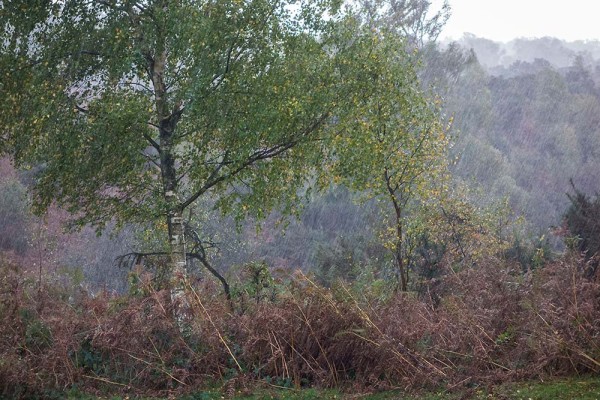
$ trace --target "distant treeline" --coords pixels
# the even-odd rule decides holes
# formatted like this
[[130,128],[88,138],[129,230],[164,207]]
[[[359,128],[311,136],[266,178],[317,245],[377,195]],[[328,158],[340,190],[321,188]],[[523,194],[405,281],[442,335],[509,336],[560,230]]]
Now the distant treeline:
[[509,197],[513,210],[524,215],[534,231],[544,233],[550,226],[561,226],[563,214],[569,202],[565,193],[570,190],[569,179],[573,179],[577,187],[584,192],[594,194],[600,187],[600,92],[598,85],[600,78],[600,42],[579,42],[569,43],[550,38],[526,40],[521,38],[505,45],[467,35],[460,43],[463,52],[472,49],[475,55],[461,73],[458,84],[453,86],[448,92],[446,105],[448,113],[454,116],[454,126],[458,135],[454,153],[460,159],[453,169],[457,177],[480,185],[491,198]]

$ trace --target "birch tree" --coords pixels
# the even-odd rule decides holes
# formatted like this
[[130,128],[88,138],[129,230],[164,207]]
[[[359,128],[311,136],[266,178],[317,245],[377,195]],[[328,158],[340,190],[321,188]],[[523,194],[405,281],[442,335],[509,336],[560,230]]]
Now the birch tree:
[[299,189],[328,159],[357,185],[369,182],[376,171],[377,189],[385,191],[399,208],[398,229],[408,189],[419,187],[436,152],[439,128],[420,92],[414,71],[398,30],[386,34],[361,22],[361,17],[335,0],[201,0],[72,0],[27,2],[4,0],[0,2],[1,150],[11,154],[19,165],[39,167],[34,193],[35,207],[42,213],[53,201],[72,212],[76,226],[91,224],[101,229],[108,222],[164,221],[170,247],[170,276],[177,287],[186,273],[185,211],[203,197],[212,195],[222,212],[263,216],[275,205],[292,208]]
[[218,0],[104,0],[0,1],[0,128],[1,152],[10,153],[20,167],[36,166],[39,170],[34,191],[34,207],[41,213],[54,201],[72,213],[74,226],[95,225],[100,231],[109,220],[119,223],[164,220],[171,254],[170,273],[175,282],[185,275],[186,261],[185,210],[207,194],[217,199],[217,207],[226,212],[264,216],[276,203],[290,209],[299,187],[322,162],[334,139],[364,100],[381,93],[381,87],[366,73],[379,58],[373,31],[361,28],[352,12],[341,12],[338,0]]
[[422,91],[415,71],[411,66],[411,55],[405,51],[403,37],[392,30],[381,29],[373,38],[376,55],[365,72],[376,88],[376,93],[358,104],[352,118],[348,118],[346,134],[334,137],[334,154],[328,167],[333,180],[363,192],[367,198],[380,198],[385,205],[383,209],[391,210],[385,214],[388,229],[382,233],[382,239],[393,256],[398,287],[402,292],[408,289],[410,256],[409,207],[418,208],[447,190],[447,150],[450,143],[440,116],[435,99],[429,99]]

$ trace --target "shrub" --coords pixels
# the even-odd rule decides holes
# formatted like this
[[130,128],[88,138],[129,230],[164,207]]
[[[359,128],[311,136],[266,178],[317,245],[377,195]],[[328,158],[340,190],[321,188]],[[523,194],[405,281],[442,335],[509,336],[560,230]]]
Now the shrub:
[[600,256],[600,196],[591,199],[583,193],[578,191],[571,181],[575,195],[567,195],[572,203],[564,216],[565,224],[569,232],[567,239],[567,243],[571,243],[571,247],[585,254],[586,258],[592,261],[587,264],[589,276],[593,276],[599,264],[598,256]]
[[[365,281],[355,288],[339,282],[326,289],[299,272],[289,283],[276,285],[277,296],[252,296],[252,307],[232,312],[216,283],[207,280],[186,285],[186,296],[179,302],[173,301],[168,290],[157,290],[151,278],[141,273],[136,296],[110,296],[104,293],[94,295],[49,282],[42,286],[13,265],[0,265],[0,396],[17,398],[56,397],[70,388],[89,393],[134,394],[165,396],[200,390],[215,381],[224,382],[224,394],[244,388],[257,379],[280,386],[337,386],[364,389],[445,387],[449,390],[528,378],[600,372],[600,282],[585,277],[586,258],[567,257],[524,274],[519,266],[491,258],[477,267],[454,272],[450,269],[424,285],[427,296],[409,292],[383,296],[377,291],[364,290]],[[248,270],[249,277],[268,277],[258,263]],[[274,288],[262,279],[252,281],[261,290]]]

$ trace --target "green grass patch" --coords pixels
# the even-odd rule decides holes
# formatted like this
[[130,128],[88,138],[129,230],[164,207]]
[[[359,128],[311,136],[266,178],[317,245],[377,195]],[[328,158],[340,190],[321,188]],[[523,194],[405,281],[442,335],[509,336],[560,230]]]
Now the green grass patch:
[[[499,386],[489,390],[478,390],[467,392],[456,392],[450,393],[443,391],[408,395],[400,391],[390,391],[375,393],[344,393],[335,389],[303,389],[267,388],[257,389],[251,393],[238,392],[233,399],[240,400],[340,400],[348,399],[367,400],[452,400],[472,398],[478,400],[486,399],[493,400],[600,400],[600,377],[588,377],[542,382],[512,383]],[[215,388],[207,391],[198,392],[180,397],[177,400],[218,400],[226,398],[220,389]],[[71,400],[100,400],[100,398],[79,394],[74,390],[66,397]],[[106,397],[101,400],[123,400],[119,397]],[[137,400],[157,400],[159,399],[140,398]]]
[[499,387],[491,393],[491,397],[487,396],[488,398],[497,399],[503,399],[507,398],[517,400],[545,400],[549,399],[556,400],[600,400],[600,377],[580,378],[575,378],[564,380],[558,380],[547,382],[533,382],[522,384],[512,384]]
[[587,378],[560,380],[545,382],[533,382],[501,385],[489,391],[481,390],[473,392],[464,392],[448,393],[443,391],[424,393],[417,395],[411,395],[398,391],[359,394],[343,393],[336,390],[319,390],[315,389],[295,390],[262,390],[247,396],[240,395],[234,399],[246,400],[255,399],[292,400],[338,399],[385,400],[451,400],[469,398],[480,400],[486,399],[497,400],[600,400],[600,377],[587,377]]

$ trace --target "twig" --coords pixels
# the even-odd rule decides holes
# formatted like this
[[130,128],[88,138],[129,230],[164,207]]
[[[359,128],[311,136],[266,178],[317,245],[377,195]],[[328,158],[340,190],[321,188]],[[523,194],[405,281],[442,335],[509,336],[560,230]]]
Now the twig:
[[600,362],[596,360],[590,356],[581,351],[578,351],[578,354],[591,362],[597,366],[600,367]]
[[100,381],[111,384],[120,386],[127,387],[128,385],[116,382],[111,381],[105,378],[98,377],[87,375],[82,375],[83,377]]
[[514,371],[507,367],[497,363],[491,360],[482,359],[482,358],[475,356],[461,353],[452,351],[451,350],[437,349],[438,351],[445,352],[451,354],[457,355],[462,357],[475,359],[486,362],[503,369],[507,371],[511,372]]
[[135,356],[131,354],[128,354],[130,357],[136,360],[144,363],[150,366],[156,367],[162,372],[169,376],[172,379],[185,386],[186,384],[182,381],[173,376],[173,375],[160,366],[153,365],[153,364],[141,358]]

